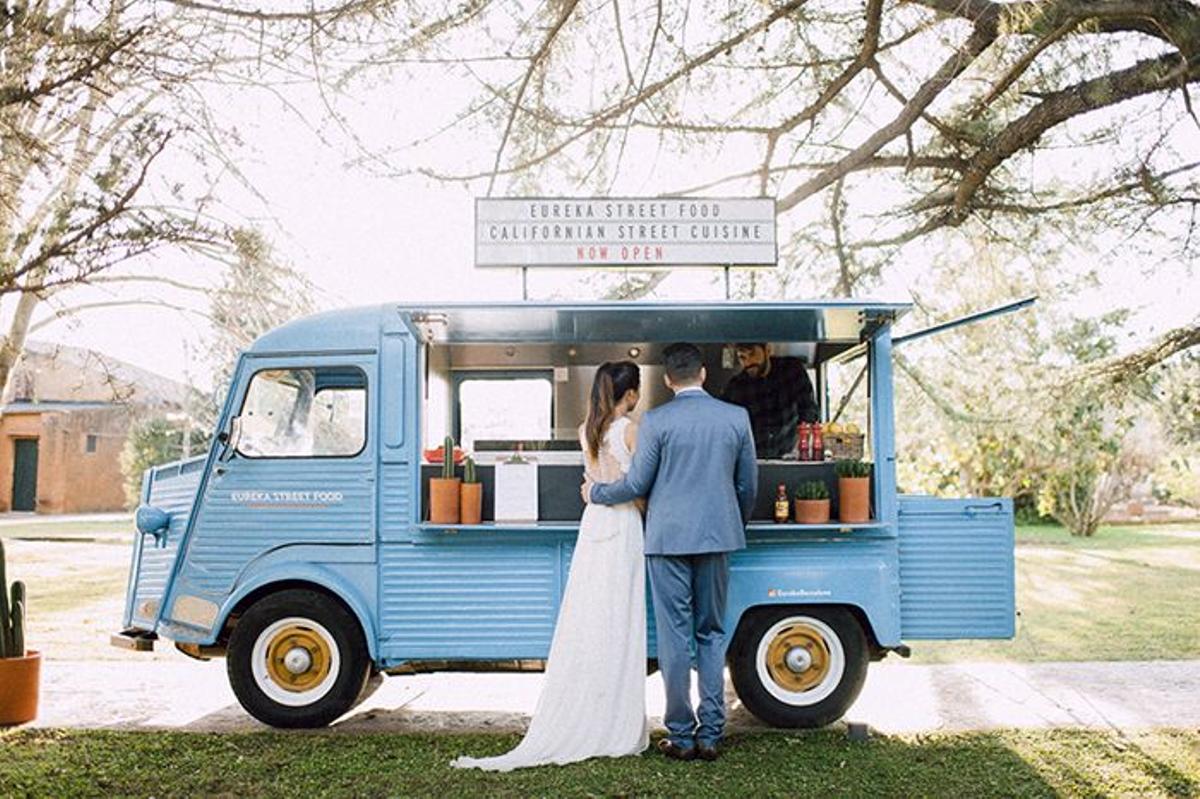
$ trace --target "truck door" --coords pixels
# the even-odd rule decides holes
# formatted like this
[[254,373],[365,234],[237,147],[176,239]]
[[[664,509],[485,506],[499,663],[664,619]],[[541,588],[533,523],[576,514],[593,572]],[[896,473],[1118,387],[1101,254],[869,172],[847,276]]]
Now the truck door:
[[199,509],[163,617],[202,628],[232,590],[244,569],[258,557],[298,545],[374,546],[375,458],[369,434],[375,428],[369,393],[373,388],[368,377],[376,366],[371,355],[310,356],[247,358],[237,380],[224,444],[203,487]]
[[[901,638],[910,639],[1011,638],[1015,631],[1014,530],[1012,503],[1010,498],[980,498],[954,499],[899,495],[897,510],[899,557]],[[1037,297],[1029,297],[893,338],[893,347],[945,331],[1030,307]]]
[[1014,634],[1014,525],[1011,498],[944,499],[926,496],[900,495],[898,507],[901,629],[903,639],[1011,638]]

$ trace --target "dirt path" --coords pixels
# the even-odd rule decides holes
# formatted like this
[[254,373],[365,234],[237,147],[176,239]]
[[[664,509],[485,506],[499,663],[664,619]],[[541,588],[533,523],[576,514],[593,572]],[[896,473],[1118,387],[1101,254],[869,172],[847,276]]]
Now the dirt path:
[[[1200,661],[1157,662],[916,665],[897,663],[873,664],[862,695],[845,718],[887,734],[1007,728],[1083,727],[1128,730],[1151,727],[1200,727]],[[87,662],[53,661],[44,664],[42,711],[35,727],[176,729],[200,732],[265,730],[239,707],[228,686],[223,662],[138,662],[132,653],[125,662]],[[387,678],[375,694],[336,726],[349,732],[480,731],[521,731],[536,701],[541,675],[471,674],[437,674]],[[729,693],[730,730],[763,728]],[[662,713],[662,685],[656,674],[647,680],[647,706],[657,725]]]

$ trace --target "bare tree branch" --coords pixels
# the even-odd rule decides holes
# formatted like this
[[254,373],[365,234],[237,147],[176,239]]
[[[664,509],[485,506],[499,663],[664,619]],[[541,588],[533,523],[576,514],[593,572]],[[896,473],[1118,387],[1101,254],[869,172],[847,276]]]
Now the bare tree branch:
[[858,147],[835,164],[794,189],[779,200],[777,206],[780,211],[787,211],[846,175],[875,154],[889,142],[904,133],[943,90],[960,74],[996,39],[996,12],[993,10],[976,20],[972,33],[962,47],[941,65],[932,77],[926,81],[892,121],[880,128]]
[[1170,88],[1182,74],[1190,80],[1200,80],[1200,61],[1190,67],[1180,55],[1174,53],[1140,62],[1131,67],[1051,93],[1027,113],[1006,126],[1002,132],[972,158],[964,175],[955,191],[953,206],[956,215],[964,214],[969,202],[991,172],[1013,154],[1035,142],[1048,129],[1068,119],[1084,113],[1116,104],[1141,95]]

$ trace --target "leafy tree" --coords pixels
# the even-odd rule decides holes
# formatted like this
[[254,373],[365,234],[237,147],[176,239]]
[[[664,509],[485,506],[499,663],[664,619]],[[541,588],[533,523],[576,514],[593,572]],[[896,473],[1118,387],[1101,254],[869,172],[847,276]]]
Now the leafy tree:
[[126,496],[130,507],[136,507],[140,498],[143,475],[147,468],[181,459],[186,452],[197,455],[207,450],[210,438],[209,432],[181,419],[172,419],[162,416],[155,416],[135,421],[131,426],[121,457],[121,466],[125,479]]
[[1187,352],[1164,364],[1155,376],[1154,395],[1164,431],[1173,442],[1183,447],[1200,447],[1200,354]]
[[221,284],[210,296],[210,315],[215,334],[208,356],[213,375],[212,402],[201,419],[209,427],[215,424],[216,414],[227,392],[238,354],[264,333],[290,320],[314,311],[319,293],[315,286],[289,265],[278,260],[270,243],[260,231],[241,228],[234,236],[235,255],[229,262]]
[[1129,410],[1094,398],[1088,398],[1061,405],[1046,438],[1041,442],[1046,468],[1038,494],[1038,508],[1045,515],[1052,516],[1078,536],[1093,536],[1104,517],[1116,502],[1127,497],[1130,488],[1149,473],[1151,465],[1130,439],[1135,421]]

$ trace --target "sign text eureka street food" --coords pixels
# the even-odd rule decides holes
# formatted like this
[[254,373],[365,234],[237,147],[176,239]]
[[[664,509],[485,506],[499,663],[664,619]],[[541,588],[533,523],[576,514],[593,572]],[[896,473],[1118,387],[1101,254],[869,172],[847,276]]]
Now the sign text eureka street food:
[[737,198],[520,198],[499,199],[482,198],[476,199],[476,265],[501,267],[572,266],[618,267],[635,266],[775,266],[777,259],[774,200]]

